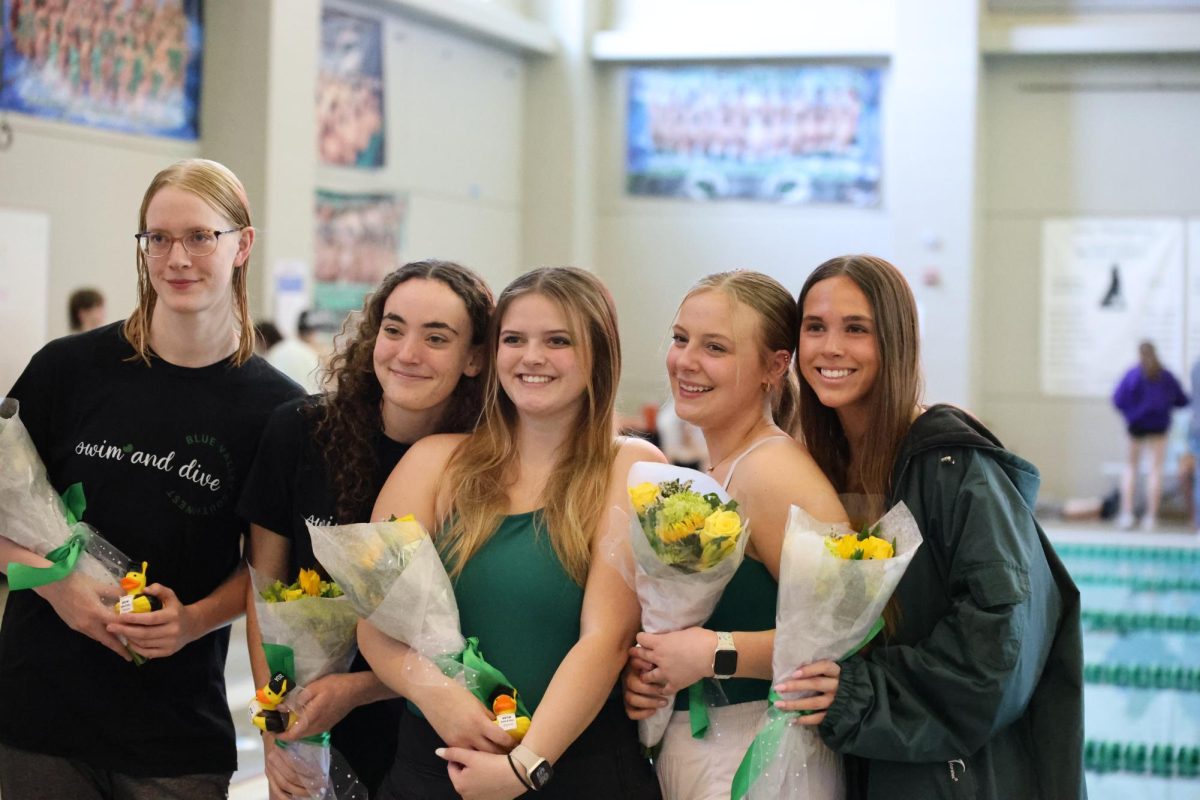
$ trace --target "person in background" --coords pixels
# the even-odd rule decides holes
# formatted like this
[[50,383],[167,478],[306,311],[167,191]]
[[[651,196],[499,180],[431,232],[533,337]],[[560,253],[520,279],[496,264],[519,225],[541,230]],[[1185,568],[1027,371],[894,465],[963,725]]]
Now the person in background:
[[297,322],[296,337],[284,337],[266,352],[266,360],[277,369],[290,377],[299,384],[310,394],[317,394],[321,389],[320,355],[314,343],[314,335],[318,328],[311,322],[312,312],[306,310],[300,313]]
[[1115,390],[1111,401],[1123,416],[1129,437],[1129,449],[1120,489],[1120,507],[1117,522],[1119,528],[1128,529],[1134,526],[1134,495],[1144,447],[1149,449],[1151,460],[1146,490],[1146,505],[1141,527],[1147,531],[1155,529],[1162,490],[1162,472],[1172,409],[1187,405],[1189,401],[1175,376],[1162,365],[1152,342],[1144,341],[1139,346],[1139,363],[1125,373]]
[[826,746],[846,756],[848,799],[941,798],[1076,800],[1086,797],[1083,767],[1083,653],[1078,590],[1032,514],[1040,477],[1035,466],[1004,449],[995,436],[973,417],[949,405],[922,406],[917,305],[901,272],[882,258],[859,255],[831,259],[812,272],[800,292],[801,328],[797,358],[801,378],[800,429],[809,450],[839,491],[882,498],[872,516],[903,501],[915,517],[924,540],[896,589],[891,622],[871,649],[845,659],[805,665],[775,687],[779,693],[811,692],[813,696],[776,702],[780,710],[813,712],[796,720],[816,727]]
[[275,324],[268,320],[260,320],[254,324],[255,334],[255,353],[264,357],[268,350],[283,339],[282,335]]
[[674,398],[668,400],[659,407],[655,420],[660,449],[672,464],[698,470],[706,467],[708,455],[703,433],[698,427],[681,419],[676,412]]
[[[252,524],[248,562],[257,570],[290,584],[302,568],[319,569],[307,525],[328,525],[369,521],[376,496],[398,461],[414,442],[429,434],[470,431],[479,417],[482,393],[483,343],[494,300],[486,282],[472,271],[453,262],[430,260],[409,263],[387,275],[353,319],[355,326],[331,362],[331,391],[279,406],[269,420],[239,504],[239,513]],[[347,674],[326,676],[306,687],[306,701],[300,723],[278,738],[289,742],[330,729],[331,741],[373,797],[393,760],[403,703],[376,679],[360,654]],[[267,733],[263,735],[271,800],[305,795],[304,781]],[[252,601],[248,607],[247,633],[256,685],[263,685],[269,677]]]
[[104,325],[106,321],[106,314],[104,297],[99,290],[92,288],[81,288],[71,293],[68,302],[68,313],[70,330],[74,333],[89,331]]
[[1191,413],[1188,431],[1188,448],[1192,457],[1191,471],[1192,509],[1193,516],[1191,523],[1200,536],[1200,358],[1198,358],[1191,368]]
[[[10,593],[0,628],[0,794],[7,800],[26,798],[180,798],[214,800],[225,798],[238,758],[224,675],[230,621],[244,613],[247,589],[241,551],[245,528],[234,509],[266,420],[273,409],[302,391],[253,352],[254,336],[248,309],[249,260],[255,237],[245,190],[231,170],[213,161],[190,158],[163,169],[151,180],[138,214],[136,239],[137,305],[126,321],[55,340],[35,355],[10,391],[56,491],[80,482],[87,500],[82,518],[137,564],[148,562],[146,593],[162,602],[161,610],[119,616],[94,583],[76,573],[34,589]],[[0,529],[0,566],[15,562],[45,568],[47,560],[10,542]],[[141,667],[131,663],[131,652],[149,659]]]

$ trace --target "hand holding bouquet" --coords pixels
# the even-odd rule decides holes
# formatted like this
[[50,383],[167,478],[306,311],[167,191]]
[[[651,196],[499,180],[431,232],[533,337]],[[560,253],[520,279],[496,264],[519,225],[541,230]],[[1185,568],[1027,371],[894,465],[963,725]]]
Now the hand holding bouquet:
[[6,397],[0,404],[0,536],[50,561],[50,566],[42,568],[15,563],[6,565],[10,590],[34,588],[65,579],[82,585],[101,608],[110,609],[122,594],[121,579],[130,570],[135,568],[133,561],[81,520],[86,505],[82,485],[73,483],[60,497],[49,482],[45,468],[28,432],[20,420],[18,400]]
[[[252,722],[262,729],[280,733],[295,722],[297,713],[302,714],[303,687],[326,675],[346,672],[356,651],[357,614],[336,583],[322,580],[316,571],[303,569],[295,582],[288,586],[250,568],[251,576],[256,591],[255,608],[264,650],[272,678],[250,704]],[[294,742],[275,741],[296,763],[298,773],[310,776],[311,797],[324,799],[345,795],[335,791],[330,775],[331,757],[329,733],[325,732]]]
[[[712,613],[724,589],[742,562],[749,532],[737,510],[737,505],[711,477],[690,469],[650,462],[637,462],[631,469],[626,482],[635,516],[631,521],[630,538],[634,559],[634,586],[641,604],[643,631],[656,634],[680,630],[704,623]],[[639,724],[640,742],[651,748],[661,740],[673,711],[670,703]]]
[[[922,541],[917,523],[902,502],[875,524],[854,532],[843,524],[819,523],[795,505],[791,509],[782,550],[773,663],[774,684],[787,680],[798,667],[825,659],[841,660],[856,652],[882,629],[881,613]],[[808,799],[838,798],[844,796],[841,757],[827,749],[813,728],[788,724],[796,713],[777,710],[772,701],[796,696],[777,697],[773,691],[762,731],[756,737],[735,777],[732,797]]]
[[461,632],[458,608],[450,580],[431,537],[411,515],[379,522],[331,526],[309,526],[314,553],[326,570],[337,580],[357,614],[381,631],[434,663],[444,676],[463,685],[490,709],[501,695],[510,696],[515,707],[510,732],[516,739],[520,717],[530,717],[524,702],[501,672],[483,658],[477,638],[464,638]]

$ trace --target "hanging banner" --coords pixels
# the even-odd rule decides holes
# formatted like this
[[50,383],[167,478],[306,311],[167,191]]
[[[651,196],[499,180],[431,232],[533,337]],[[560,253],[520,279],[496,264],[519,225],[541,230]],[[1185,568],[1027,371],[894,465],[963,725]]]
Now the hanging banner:
[[1138,342],[1152,341],[1163,364],[1178,376],[1185,373],[1185,313],[1184,224],[1182,220],[1080,218],[1076,219],[1050,219],[1043,222],[1042,253],[1041,383],[1043,394],[1082,397],[1109,397],[1123,374],[1136,363]]
[[316,308],[336,312],[347,312],[360,309],[366,295],[375,288],[384,276],[401,265],[400,251],[407,206],[406,199],[392,194],[352,194],[318,190],[316,197],[316,225],[313,299]]
[[197,118],[201,80],[202,26],[200,0],[118,0],[63,2],[36,0],[3,0],[2,37],[0,41],[0,108],[60,121],[130,133],[193,140],[198,138]]
[[880,68],[839,65],[805,66],[641,67],[629,69],[626,170],[628,194],[696,200],[736,199],[795,204],[879,206],[882,174],[881,91],[883,74]]
[[347,13],[328,7],[322,9],[321,41],[316,108],[318,135],[318,151],[321,162],[329,165],[368,168],[381,167],[385,161],[385,136],[382,25],[381,20]]

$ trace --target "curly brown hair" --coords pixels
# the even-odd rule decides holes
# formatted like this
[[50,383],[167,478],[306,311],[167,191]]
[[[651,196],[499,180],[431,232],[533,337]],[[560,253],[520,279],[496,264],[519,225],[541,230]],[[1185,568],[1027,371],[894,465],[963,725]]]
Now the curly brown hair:
[[[333,387],[310,409],[316,420],[314,437],[326,460],[326,471],[335,492],[338,521],[351,522],[362,505],[374,499],[373,476],[377,467],[373,439],[382,428],[381,403],[383,392],[374,370],[373,353],[387,299],[400,284],[412,279],[436,280],[446,285],[463,300],[471,324],[470,345],[477,346],[484,342],[494,304],[493,294],[485,281],[473,271],[452,261],[424,260],[407,263],[385,277],[378,288],[365,300],[362,311],[346,320],[329,367],[328,385]],[[462,432],[472,430],[478,421],[482,404],[484,368],[478,377],[461,376],[452,394],[437,432]]]

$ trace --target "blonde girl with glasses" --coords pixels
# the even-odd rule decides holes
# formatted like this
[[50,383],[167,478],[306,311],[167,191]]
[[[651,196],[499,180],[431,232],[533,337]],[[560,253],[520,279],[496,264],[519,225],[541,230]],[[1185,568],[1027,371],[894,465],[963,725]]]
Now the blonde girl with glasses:
[[[58,491],[81,482],[88,503],[82,518],[132,559],[149,563],[146,593],[159,599],[161,610],[121,616],[73,576],[9,596],[0,632],[0,795],[5,797],[138,798],[173,796],[224,798],[236,763],[233,726],[225,696],[223,671],[231,620],[243,612],[247,588],[240,550],[245,528],[234,508],[266,419],[275,406],[300,394],[299,388],[253,354],[254,334],[247,308],[249,261],[255,238],[245,189],[228,167],[195,158],[174,164],[155,175],[145,193],[137,221],[138,304],[127,320],[51,342],[36,354],[8,394],[20,401],[20,414]],[[4,538],[0,529],[0,562],[45,566],[47,561]],[[141,667],[131,664],[131,652],[150,659]]]

